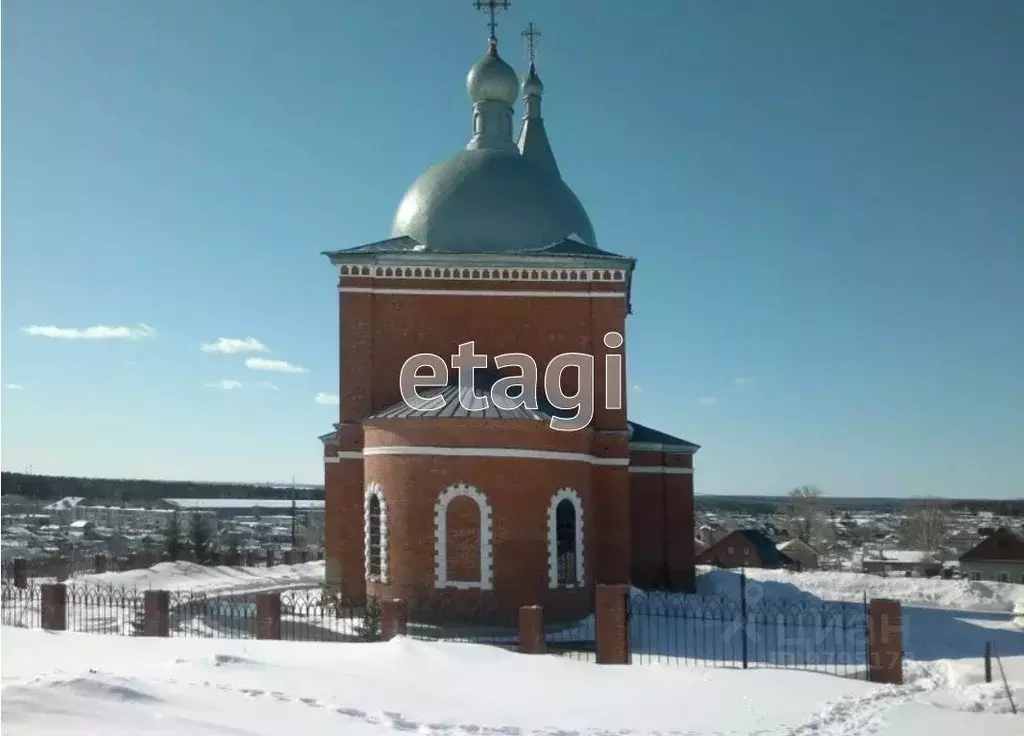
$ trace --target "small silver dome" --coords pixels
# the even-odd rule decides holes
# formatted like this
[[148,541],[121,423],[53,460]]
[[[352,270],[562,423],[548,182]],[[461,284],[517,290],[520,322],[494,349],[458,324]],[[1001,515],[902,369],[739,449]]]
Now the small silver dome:
[[514,69],[498,56],[496,42],[492,39],[489,44],[487,54],[472,66],[467,77],[467,89],[473,103],[491,100],[501,101],[511,105],[515,103],[519,89],[519,81]]
[[543,97],[544,86],[536,72],[534,65],[531,63],[529,71],[523,82],[522,89],[523,97],[535,96],[538,97]]
[[544,248],[574,235],[588,245],[597,246],[592,224],[578,198],[562,180],[543,171],[517,151],[482,148],[461,152],[429,169],[415,181],[402,200],[393,221],[391,237],[407,235],[424,244],[431,250],[465,252],[498,252]]

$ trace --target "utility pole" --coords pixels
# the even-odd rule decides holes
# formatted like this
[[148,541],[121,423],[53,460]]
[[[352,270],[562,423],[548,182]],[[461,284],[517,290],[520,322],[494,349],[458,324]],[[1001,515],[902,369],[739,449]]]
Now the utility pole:
[[291,489],[291,546],[294,550],[296,543],[296,495],[295,478],[293,474]]

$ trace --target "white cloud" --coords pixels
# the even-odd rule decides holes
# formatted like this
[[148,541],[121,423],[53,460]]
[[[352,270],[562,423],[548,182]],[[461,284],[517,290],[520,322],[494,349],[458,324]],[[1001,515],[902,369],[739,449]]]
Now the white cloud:
[[738,377],[733,379],[734,385],[738,388],[742,388],[751,384],[755,381],[753,377]]
[[325,405],[339,405],[340,401],[338,394],[331,394],[323,392],[320,392],[315,395],[314,399],[315,403]]
[[640,385],[636,384],[632,385],[632,386],[630,390],[636,393],[643,393],[644,390]]
[[221,379],[221,380],[204,384],[204,387],[227,391],[236,390],[243,388],[242,382],[230,379]]
[[697,403],[702,405],[709,406],[714,405],[718,403],[718,399],[715,397],[701,397],[697,399]]
[[256,384],[255,385],[259,388],[271,390],[276,390],[279,388],[274,384],[267,381],[263,381]]
[[200,347],[203,352],[226,354],[235,354],[249,352],[269,352],[269,348],[259,340],[253,337],[239,338],[231,338],[221,337],[213,343],[203,343]]
[[308,373],[308,369],[290,363],[284,360],[260,358],[248,358],[245,362],[246,367],[253,370],[258,370],[283,373]]
[[122,326],[108,326],[100,325],[83,328],[62,328],[51,325],[47,326],[34,325],[21,328],[26,333],[33,336],[61,339],[90,339],[94,340],[123,339],[135,340],[156,337],[156,329],[144,324],[140,324],[134,327]]
[[24,390],[24,386],[19,384],[15,383],[5,384],[4,388],[11,390]]

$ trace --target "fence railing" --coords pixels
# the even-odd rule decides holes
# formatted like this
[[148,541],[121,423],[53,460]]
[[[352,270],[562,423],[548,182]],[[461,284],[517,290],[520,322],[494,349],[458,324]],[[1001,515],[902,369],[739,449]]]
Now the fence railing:
[[685,664],[746,668],[765,667],[806,669],[846,676],[865,676],[869,666],[868,603],[844,603],[788,599],[748,600],[745,595],[738,598],[696,596],[658,592],[630,595],[628,613],[631,661],[639,663]]
[[142,590],[81,583],[0,585],[2,625],[113,635],[284,640],[318,642],[381,641],[399,635],[428,640],[484,644],[527,653],[548,653],[611,664],[688,663],[706,666],[800,668],[889,682],[902,681],[902,632],[899,603],[887,600],[850,604],[792,600],[739,600],[656,592],[630,592],[625,585],[598,585],[594,613],[572,621],[546,617],[542,606],[525,606],[517,610],[498,609],[472,598],[438,598],[411,608],[404,599],[346,601],[321,589],[236,593],[199,590]]
[[[167,591],[164,598],[152,596],[157,606],[163,601],[164,611],[147,604],[149,594],[165,592],[89,584],[60,585],[64,599],[58,603],[64,630],[82,633],[139,636],[146,634],[146,617],[155,618],[165,623],[168,636],[181,637],[244,639],[259,638],[260,602],[270,595],[280,602],[278,638],[295,641],[362,641],[379,639],[379,625],[365,606],[345,605],[319,589],[310,589],[264,593],[225,593],[196,590]],[[55,605],[44,597],[48,585],[31,584],[23,588],[4,583],[0,588],[2,624],[34,629],[44,627],[44,610]]]

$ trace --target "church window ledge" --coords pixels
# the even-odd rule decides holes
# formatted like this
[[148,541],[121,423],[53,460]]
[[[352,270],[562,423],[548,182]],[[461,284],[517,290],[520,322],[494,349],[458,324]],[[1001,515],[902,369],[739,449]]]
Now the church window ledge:
[[[449,486],[440,494],[435,506],[434,528],[435,532],[435,588],[441,589],[446,588],[491,590],[493,586],[493,519],[492,508],[485,494],[473,486],[462,483]],[[449,508],[455,499],[467,497],[477,504],[479,515],[478,541],[479,549],[478,580],[459,580],[449,579],[449,531],[448,526]]]
[[389,538],[387,504],[381,484],[376,481],[367,485],[364,497],[364,555],[366,580],[385,584],[389,582],[388,571],[388,544]]
[[548,509],[548,534],[549,588],[564,588],[581,587],[585,585],[585,563],[584,524],[582,500],[577,491],[571,488],[562,488],[553,495]]

